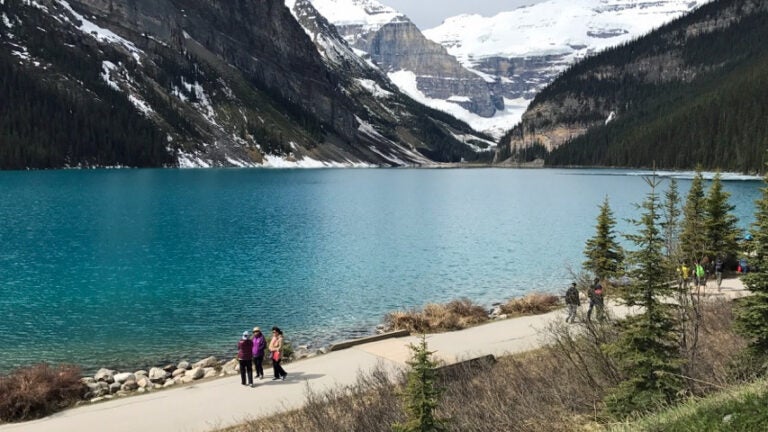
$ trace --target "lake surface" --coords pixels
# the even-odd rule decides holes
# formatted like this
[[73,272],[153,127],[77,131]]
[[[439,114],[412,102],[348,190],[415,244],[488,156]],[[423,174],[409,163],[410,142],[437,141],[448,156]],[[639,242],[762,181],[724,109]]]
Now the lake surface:
[[[642,201],[649,188],[635,172],[610,170],[400,169],[339,170],[157,170],[0,172],[0,371],[40,361],[77,363],[88,370],[100,367],[143,367],[183,359],[196,360],[208,355],[234,355],[240,333],[255,326],[280,325],[293,343],[319,345],[372,332],[386,312],[466,296],[485,304],[536,291],[561,292],[570,278],[569,268],[579,269],[585,240],[592,236],[599,204],[608,195],[621,231],[627,232],[626,218],[636,215],[633,204]],[[749,225],[762,181],[726,181],[743,228]],[[687,193],[690,181],[680,180],[681,194]]]

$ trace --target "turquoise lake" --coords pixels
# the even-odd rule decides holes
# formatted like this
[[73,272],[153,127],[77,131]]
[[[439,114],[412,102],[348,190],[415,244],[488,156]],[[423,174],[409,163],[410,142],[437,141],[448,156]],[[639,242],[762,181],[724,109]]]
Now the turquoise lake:
[[[322,344],[371,333],[387,311],[467,296],[486,305],[533,291],[561,292],[570,278],[569,269],[579,269],[585,240],[592,235],[599,204],[608,195],[621,232],[629,230],[625,218],[637,215],[633,204],[642,201],[649,189],[636,172],[611,170],[398,169],[298,170],[221,170],[127,170],[0,172],[0,371],[40,361],[77,363],[89,371],[97,367],[134,368],[211,355],[234,355],[239,334],[253,327],[279,325],[294,344]],[[753,202],[759,195],[760,181],[725,181],[743,228],[752,222]],[[681,193],[686,194],[690,180],[680,180]]]

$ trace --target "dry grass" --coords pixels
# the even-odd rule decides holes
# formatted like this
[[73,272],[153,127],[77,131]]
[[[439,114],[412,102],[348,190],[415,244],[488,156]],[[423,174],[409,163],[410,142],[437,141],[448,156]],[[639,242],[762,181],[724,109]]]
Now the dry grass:
[[80,380],[81,374],[79,368],[72,366],[61,366],[55,369],[45,364],[39,364],[31,367],[19,369],[8,375],[0,377],[0,421],[7,422],[21,421],[39,418],[73,405],[83,399],[86,389]]
[[501,306],[502,312],[514,317],[532,315],[543,314],[562,307],[559,297],[551,294],[532,293],[524,297],[511,300]]
[[385,325],[394,330],[407,330],[413,333],[430,333],[459,330],[483,323],[489,320],[486,310],[481,306],[474,303],[470,299],[463,298],[458,300],[454,300],[446,304],[428,304],[422,310],[398,311],[387,314],[385,318]]
[[[551,345],[533,352],[501,358],[495,363],[485,362],[453,366],[439,384],[446,390],[437,415],[450,418],[449,430],[466,432],[507,431],[550,431],[601,430],[610,419],[602,415],[602,400],[605,394],[623,378],[601,347],[617,338],[616,328],[613,324],[597,325],[582,322],[575,325],[553,324],[547,335]],[[230,430],[240,432],[283,432],[299,430],[309,432],[353,431],[370,432],[391,432],[393,423],[403,421],[404,416],[398,394],[403,378],[397,379],[398,384],[391,384],[391,378],[380,369],[361,376],[355,385],[320,394],[308,392],[306,408],[249,423]],[[690,369],[692,379],[717,383],[732,381],[728,368],[744,342],[730,331],[731,303],[719,302],[703,305],[700,348],[696,366]],[[704,384],[699,383],[696,389],[702,392],[713,391]]]

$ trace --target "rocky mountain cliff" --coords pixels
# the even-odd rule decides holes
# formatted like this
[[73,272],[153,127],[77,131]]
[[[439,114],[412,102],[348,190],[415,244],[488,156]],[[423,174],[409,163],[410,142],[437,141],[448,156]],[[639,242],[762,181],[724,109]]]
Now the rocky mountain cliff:
[[[465,68],[440,45],[426,38],[416,26],[404,15],[373,0],[310,0],[314,7],[337,28],[340,35],[362,56],[370,60],[391,77],[402,90],[426,104],[453,114],[464,120],[491,117],[504,108],[504,100],[497,92],[497,82]],[[484,129],[476,123],[472,124],[479,130]]]
[[[425,36],[442,45],[467,68],[480,72],[497,82],[495,94],[503,98],[510,109],[497,115],[495,123],[486,123],[486,129],[508,130],[520,121],[525,108],[538,92],[576,61],[610,47],[626,43],[708,2],[707,0],[548,0],[536,4],[501,13],[491,17],[476,15],[462,15],[446,19],[440,26],[423,31]],[[554,132],[551,142],[559,142],[583,130],[576,128]]]
[[353,63],[357,74],[348,74],[351,62],[333,62],[323,55],[282,1],[127,0],[1,0],[0,9],[0,95],[5,102],[0,111],[0,168],[124,165],[139,166],[324,166],[428,164],[437,161],[477,160],[488,152],[477,153],[471,141],[485,142],[464,123],[415,103],[364,62]]
[[707,168],[761,173],[765,168],[765,150],[768,146],[768,127],[766,121],[768,86],[768,48],[764,42],[768,36],[768,3],[764,0],[718,0],[707,4],[639,39],[588,58],[574,65],[538,94],[523,117],[522,123],[505,136],[500,145],[498,161],[520,162],[542,157],[550,165],[599,165],[688,169],[700,164]]

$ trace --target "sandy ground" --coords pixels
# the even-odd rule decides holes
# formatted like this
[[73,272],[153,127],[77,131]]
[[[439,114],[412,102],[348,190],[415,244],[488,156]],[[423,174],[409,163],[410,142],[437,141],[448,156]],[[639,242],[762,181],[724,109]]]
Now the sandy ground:
[[[351,384],[356,380],[357,372],[369,370],[379,365],[392,370],[403,367],[410,354],[408,346],[418,341],[417,337],[406,337],[370,343],[285,365],[288,374],[287,381],[257,380],[254,388],[241,386],[239,376],[207,380],[181,387],[70,409],[41,420],[0,426],[0,432],[15,431],[66,432],[103,431],[119,432],[148,431],[175,431],[182,432],[205,431],[237,424],[249,419],[262,417],[303,406],[308,388],[317,391],[330,387]],[[542,332],[551,322],[565,319],[565,310],[559,310],[549,314],[498,321],[465,330],[428,336],[428,345],[435,355],[449,364],[487,354],[500,355],[522,352],[541,346],[544,342]],[[710,282],[703,293],[709,296],[740,297],[747,294],[739,279],[723,280],[722,291],[718,293],[714,282]],[[628,309],[609,303],[608,305],[615,317],[628,314]],[[586,306],[582,304],[581,312],[586,312]],[[265,372],[270,377],[271,369]]]

